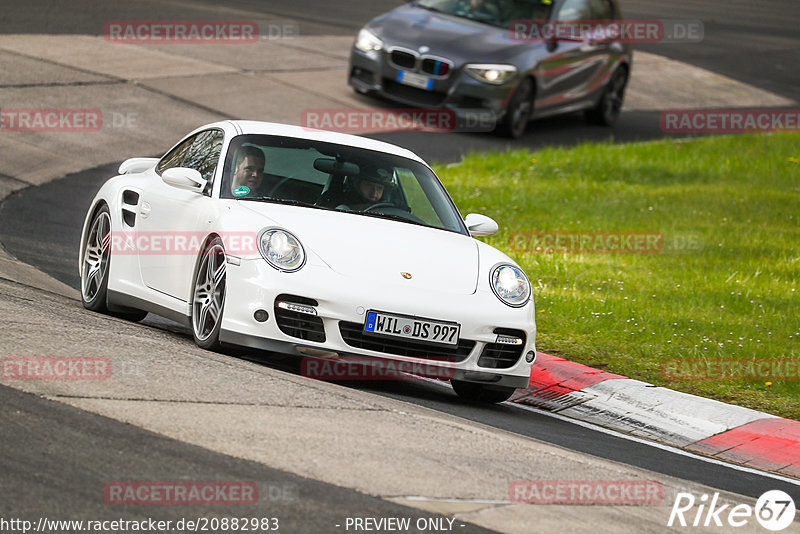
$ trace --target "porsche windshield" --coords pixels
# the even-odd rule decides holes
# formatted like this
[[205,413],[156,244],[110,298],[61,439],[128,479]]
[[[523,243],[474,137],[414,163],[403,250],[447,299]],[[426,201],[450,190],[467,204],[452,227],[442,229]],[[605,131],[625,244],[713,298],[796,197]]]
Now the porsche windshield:
[[419,162],[390,154],[320,141],[268,135],[241,135],[232,139],[224,165],[221,198],[294,204],[321,209],[338,210],[369,216],[387,218],[467,234],[466,228],[449,196],[431,170]]
[[507,29],[514,20],[549,20],[552,9],[552,0],[417,0],[414,4],[422,8],[473,20],[494,26]]

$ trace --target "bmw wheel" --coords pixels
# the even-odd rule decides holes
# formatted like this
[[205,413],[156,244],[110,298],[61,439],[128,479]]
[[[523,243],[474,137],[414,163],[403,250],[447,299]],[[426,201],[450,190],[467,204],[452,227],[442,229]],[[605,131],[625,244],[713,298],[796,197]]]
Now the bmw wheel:
[[520,137],[524,134],[533,112],[533,98],[534,94],[533,81],[529,78],[525,78],[517,87],[507,107],[505,117],[500,129],[502,134],[515,139]]
[[207,244],[201,257],[195,277],[192,305],[192,329],[195,342],[199,347],[210,350],[216,350],[220,348],[219,336],[225,299],[226,277],[226,256],[221,238],[216,237]]
[[625,90],[628,78],[627,68],[623,66],[619,68],[614,72],[601,97],[596,107],[585,112],[585,116],[588,122],[599,125],[610,126],[615,122],[621,110],[623,103]]

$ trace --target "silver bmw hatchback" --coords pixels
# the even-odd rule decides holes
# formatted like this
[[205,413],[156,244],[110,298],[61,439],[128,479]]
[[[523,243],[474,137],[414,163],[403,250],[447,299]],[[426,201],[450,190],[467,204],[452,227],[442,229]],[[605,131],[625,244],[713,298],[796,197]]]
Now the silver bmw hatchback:
[[460,117],[478,112],[492,115],[492,125],[499,132],[515,138],[523,135],[530,120],[560,114],[582,111],[591,123],[611,125],[620,113],[632,64],[631,44],[619,33],[607,29],[619,26],[622,16],[616,0],[416,0],[373,19],[359,32],[351,51],[348,82],[358,93],[377,95],[407,106],[448,109]]

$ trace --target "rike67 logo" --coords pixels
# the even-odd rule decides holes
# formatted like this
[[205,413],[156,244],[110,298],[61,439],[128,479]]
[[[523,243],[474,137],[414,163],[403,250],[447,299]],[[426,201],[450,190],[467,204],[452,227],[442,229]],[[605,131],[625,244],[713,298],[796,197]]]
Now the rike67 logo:
[[678,493],[672,508],[667,525],[669,527],[740,527],[750,524],[753,516],[763,528],[775,532],[786,529],[794,520],[796,512],[795,502],[788,494],[780,490],[770,490],[760,496],[754,507],[747,504],[720,504],[719,493],[715,493],[709,501],[709,495],[703,494],[698,500],[693,494],[684,492]]

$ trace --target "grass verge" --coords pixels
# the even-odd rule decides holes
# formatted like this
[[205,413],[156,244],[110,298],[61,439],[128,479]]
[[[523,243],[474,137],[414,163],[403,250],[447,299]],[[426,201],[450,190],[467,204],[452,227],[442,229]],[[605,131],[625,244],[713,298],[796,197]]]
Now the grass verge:
[[572,148],[550,148],[536,152],[512,151],[468,155],[462,162],[435,169],[463,213],[479,212],[497,219],[501,232],[485,240],[509,254],[525,269],[534,287],[539,350],[644,381],[800,420],[800,288],[800,133],[778,133],[704,138],[681,142],[673,140],[624,145],[587,144]]

